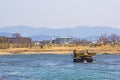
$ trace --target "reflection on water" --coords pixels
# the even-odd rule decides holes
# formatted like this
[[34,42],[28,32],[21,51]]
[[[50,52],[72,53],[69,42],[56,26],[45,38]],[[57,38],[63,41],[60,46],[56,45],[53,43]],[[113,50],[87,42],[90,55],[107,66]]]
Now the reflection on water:
[[29,54],[25,55],[0,55],[0,80],[119,80],[120,76],[120,55],[97,55],[93,58],[95,58],[97,62],[95,63],[86,63],[88,64],[80,63],[74,63],[73,64],[71,55],[65,55],[47,54]]

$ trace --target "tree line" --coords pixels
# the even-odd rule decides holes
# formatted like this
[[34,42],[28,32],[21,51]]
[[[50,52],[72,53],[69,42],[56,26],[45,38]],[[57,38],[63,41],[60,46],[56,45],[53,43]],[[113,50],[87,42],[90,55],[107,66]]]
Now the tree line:
[[108,35],[106,34],[102,34],[102,35],[97,38],[97,39],[93,41],[89,41],[85,39],[73,39],[75,40],[71,43],[78,45],[88,45],[93,46],[91,45],[95,46],[108,45],[108,44],[113,46],[116,45],[120,45],[120,36],[116,34],[112,34]]
[[[108,44],[112,46],[117,45],[119,45],[120,47],[120,36],[116,34],[109,34],[111,35],[105,34],[103,34],[96,39],[97,40],[91,41],[84,39],[73,39],[72,42],[68,43],[70,44],[64,44],[71,47],[74,46],[89,46],[94,47],[104,45],[108,45]],[[0,37],[0,49],[4,49],[13,47],[14,48],[24,47],[28,48],[32,47],[39,46],[42,48],[45,46],[43,45],[47,46],[45,45],[52,46],[50,45],[54,45],[56,44],[51,44],[51,40],[46,40],[48,41],[42,40],[44,41],[38,41],[41,43],[37,45],[35,45],[32,40],[30,44],[29,45],[25,39],[20,39],[22,40],[24,40],[19,43],[15,42],[17,43],[14,44],[10,42],[9,42],[7,37]],[[12,35],[12,38],[16,38],[16,40],[20,38],[24,38],[18,33],[16,33]],[[57,46],[63,46],[61,44],[57,44]],[[26,42],[27,43],[22,43],[22,42]],[[29,42],[31,41],[29,40],[28,40]]]
[[14,33],[11,38],[2,36],[0,38],[0,49],[14,48],[27,48],[31,47],[31,41],[32,43],[31,38],[26,37],[22,37],[19,33]]

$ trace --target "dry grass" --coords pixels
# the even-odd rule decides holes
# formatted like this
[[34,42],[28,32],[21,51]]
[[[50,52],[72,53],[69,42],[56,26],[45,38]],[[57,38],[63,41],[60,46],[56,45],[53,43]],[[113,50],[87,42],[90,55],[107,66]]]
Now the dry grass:
[[39,53],[37,54],[44,53],[49,53],[64,54],[68,54],[73,53],[71,52],[75,49],[80,50],[89,50],[87,51],[92,52],[100,54],[120,54],[120,46],[112,46],[108,45],[104,46],[105,45],[96,47],[82,46],[78,46],[74,47],[76,46],[71,47],[67,46],[53,46],[41,48],[37,47],[29,48],[14,48],[4,49],[0,49],[0,54],[33,54],[36,53],[34,54]]

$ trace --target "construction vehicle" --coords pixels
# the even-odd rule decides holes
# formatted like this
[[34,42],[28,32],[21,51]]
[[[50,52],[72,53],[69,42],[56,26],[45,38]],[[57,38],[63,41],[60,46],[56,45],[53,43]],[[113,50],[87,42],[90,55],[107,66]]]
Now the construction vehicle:
[[91,57],[95,56],[96,53],[89,53],[88,50],[73,50],[73,62],[78,62],[85,63],[90,62],[88,63],[95,62],[96,60]]

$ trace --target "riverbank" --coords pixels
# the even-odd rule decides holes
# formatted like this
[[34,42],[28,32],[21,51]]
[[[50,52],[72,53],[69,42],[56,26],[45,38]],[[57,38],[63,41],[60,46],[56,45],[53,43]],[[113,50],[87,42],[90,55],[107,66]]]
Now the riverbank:
[[94,52],[92,53],[103,54],[120,54],[120,47],[118,46],[113,46],[115,47],[111,46],[106,46],[94,47],[84,46],[70,47],[66,46],[68,47],[64,46],[59,46],[61,47],[58,46],[56,47],[52,47],[38,48],[37,47],[31,48],[12,48],[4,49],[0,49],[0,53],[1,55],[4,54],[70,54],[74,51],[73,50],[77,49],[78,50],[89,50],[87,51],[91,53]]
[[62,49],[43,49],[35,48],[37,49],[33,48],[29,49],[30,48],[11,48],[9,49],[0,49],[0,53],[1,55],[6,54],[6,55],[9,54],[68,54],[72,53],[72,50]]

